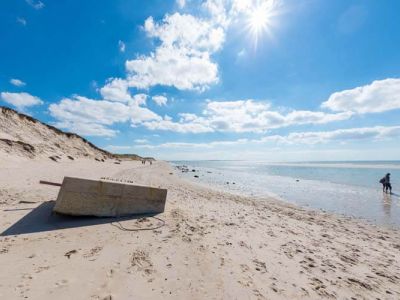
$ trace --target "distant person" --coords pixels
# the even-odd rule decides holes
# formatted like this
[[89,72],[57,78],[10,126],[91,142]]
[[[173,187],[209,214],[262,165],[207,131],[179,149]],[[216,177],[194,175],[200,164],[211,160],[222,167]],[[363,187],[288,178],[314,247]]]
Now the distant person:
[[389,189],[389,193],[391,194],[392,192],[392,187],[390,181],[390,175],[392,174],[388,173],[387,173],[384,178],[385,179],[384,184],[384,188],[386,193],[387,193]]

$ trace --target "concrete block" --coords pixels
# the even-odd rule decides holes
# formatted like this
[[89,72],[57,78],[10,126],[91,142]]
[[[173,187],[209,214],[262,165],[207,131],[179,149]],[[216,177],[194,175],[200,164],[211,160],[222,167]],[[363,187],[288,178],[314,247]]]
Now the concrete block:
[[55,212],[69,215],[84,216],[107,216],[112,217],[136,214],[145,214],[160,213],[164,211],[167,193],[166,189],[134,185],[129,183],[122,183],[99,180],[100,181],[77,178],[65,177],[61,186],[54,209]]

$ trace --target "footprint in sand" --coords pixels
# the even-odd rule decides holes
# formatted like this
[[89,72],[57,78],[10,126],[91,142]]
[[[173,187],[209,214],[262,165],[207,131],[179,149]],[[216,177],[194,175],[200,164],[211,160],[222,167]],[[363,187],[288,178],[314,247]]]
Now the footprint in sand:
[[[146,251],[142,250],[137,250],[133,252],[132,251],[130,262],[130,268],[136,271],[144,272],[147,275],[154,273],[153,266],[148,253]],[[129,270],[128,273],[132,273]]]
[[277,284],[276,283],[272,283],[270,286],[271,289],[276,293],[280,293],[280,290],[277,288]]
[[50,266],[40,266],[36,268],[35,272],[38,273],[39,273],[46,270],[50,269]]
[[32,275],[29,274],[29,273],[25,273],[22,275],[22,279],[33,279]]
[[253,262],[255,264],[255,268],[257,272],[258,271],[262,273],[267,273],[266,263],[258,260],[256,259],[254,259]]
[[249,270],[250,269],[246,264],[242,264],[240,265],[241,269],[241,270],[243,273]]
[[76,249],[72,249],[74,250],[71,250],[65,253],[64,256],[68,258],[69,260],[72,254],[76,254],[78,251]]
[[[98,255],[103,248],[102,246],[97,246],[93,248],[88,251],[90,252],[84,254],[83,257],[88,258],[90,258],[94,256]],[[91,261],[95,260],[96,259],[91,259]]]
[[109,278],[112,278],[115,272],[113,269],[111,269],[107,272],[106,276]]
[[220,257],[220,267],[224,266],[225,264],[225,258],[224,257]]
[[266,299],[264,295],[257,289],[253,289],[253,293],[255,297],[256,295],[257,299]]
[[65,279],[64,279],[60,281],[55,283],[56,286],[60,288],[63,287],[67,286],[69,281]]
[[246,248],[250,250],[252,249],[252,247],[248,245],[243,241],[241,241],[238,243],[240,247],[242,247]]
[[23,273],[21,277],[21,283],[16,286],[19,291],[19,292],[23,298],[28,298],[26,295],[27,292],[29,292],[29,281],[33,279],[32,275],[31,275],[28,273]]

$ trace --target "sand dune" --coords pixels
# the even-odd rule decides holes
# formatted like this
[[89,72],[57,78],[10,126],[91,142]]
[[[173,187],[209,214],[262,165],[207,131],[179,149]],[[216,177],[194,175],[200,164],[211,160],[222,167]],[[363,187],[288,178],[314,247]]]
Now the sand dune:
[[112,154],[97,147],[83,138],[76,134],[64,132],[54,127],[41,122],[29,116],[17,112],[11,109],[4,107],[0,107],[0,156],[4,156],[8,159],[35,158],[47,158],[51,157],[55,160],[72,160],[76,158],[81,158],[104,159],[111,158]]
[[[47,160],[22,163],[5,163],[0,176],[2,199],[0,206],[1,212],[0,262],[2,269],[0,276],[0,299],[7,299],[153,299],[377,299],[400,299],[400,231],[375,226],[364,222],[313,211],[308,211],[270,199],[247,198],[210,189],[180,179],[166,162],[158,162],[145,166],[135,162],[123,162],[119,165],[82,159],[78,161],[55,163]],[[111,219],[72,219],[50,214],[58,188],[37,185],[38,179],[59,181],[66,175],[93,178],[109,176],[168,189],[166,212],[157,216],[166,222],[161,228],[143,231],[122,231],[123,228],[154,228],[164,224],[160,220],[151,218],[123,220],[118,223]]]

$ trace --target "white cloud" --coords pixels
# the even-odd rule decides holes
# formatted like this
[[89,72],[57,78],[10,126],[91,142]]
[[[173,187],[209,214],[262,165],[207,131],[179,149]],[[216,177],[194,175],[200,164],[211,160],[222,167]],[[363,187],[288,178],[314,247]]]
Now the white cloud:
[[39,97],[33,96],[28,93],[23,92],[21,93],[2,92],[0,95],[2,100],[14,106],[18,109],[22,110],[28,107],[39,105],[43,104],[43,102]]
[[160,95],[155,95],[157,96],[153,96],[152,99],[158,106],[162,106],[167,104],[167,99],[168,101],[167,97]]
[[92,136],[111,137],[115,136],[118,132],[119,131],[111,129],[101,124],[94,123],[90,123],[83,121],[77,121],[73,122],[69,121],[60,121],[62,122],[57,122],[53,125],[59,128],[65,129],[71,132],[79,134],[85,136]]
[[179,7],[180,9],[181,7],[181,9],[185,7],[186,3],[186,0],[176,0],[176,2]]
[[142,93],[141,94],[137,94],[133,96],[133,104],[138,105],[146,105],[147,97],[147,95]]
[[172,131],[182,133],[200,133],[213,132],[214,130],[210,127],[201,119],[197,119],[190,122],[184,122],[184,119],[182,119],[178,122],[173,121],[167,116],[160,120],[148,121],[142,123],[141,125],[145,126],[148,130],[159,130]]
[[18,22],[16,23],[19,23],[24,26],[28,25],[27,24],[27,23],[26,19],[21,17],[17,17],[16,21]]
[[351,142],[363,140],[373,140],[380,141],[386,139],[392,139],[400,137],[400,126],[391,126],[387,127],[383,126],[377,126],[375,127],[352,128],[346,129],[342,129],[330,131],[308,132],[295,132],[288,135],[272,135],[266,136],[260,139],[255,139],[251,140],[247,139],[241,139],[229,141],[215,141],[203,143],[172,142],[155,145],[148,144],[142,145],[137,145],[136,147],[151,149],[182,149],[205,148],[209,149],[214,148],[239,146],[242,145],[246,146],[264,144],[278,146],[282,144],[289,145],[312,145],[326,143]]
[[188,14],[182,14],[176,13],[172,15],[166,15],[161,23],[154,22],[153,18],[149,17],[145,22],[144,28],[146,32],[150,37],[157,38],[161,41],[164,47],[174,47],[187,49],[189,51],[206,51],[215,52],[221,48],[225,37],[223,28],[209,20],[203,20]]
[[76,95],[72,99],[68,98],[63,99],[58,103],[51,104],[49,107],[50,114],[57,120],[56,126],[68,129],[84,135],[111,136],[115,135],[117,131],[108,128],[107,126],[111,126],[117,123],[131,122],[135,126],[144,122],[152,120],[161,120],[161,117],[150,110],[141,106],[145,104],[146,95],[139,94],[132,97],[132,99],[127,103],[116,102],[104,100],[95,100]]
[[204,113],[206,115],[210,125],[214,130],[221,131],[246,132],[253,132],[251,131],[261,132],[279,124],[279,126],[284,123],[284,117],[277,112],[269,110],[270,104],[268,103],[256,102],[252,100],[242,100],[238,101],[229,101],[221,102],[213,101],[208,103]]
[[218,83],[218,68],[216,64],[210,61],[209,53],[190,54],[184,49],[171,48],[165,47],[159,47],[154,54],[153,52],[150,56],[142,57],[126,62],[127,69],[130,74],[128,78],[130,86],[140,89],[145,89],[157,85],[172,86],[182,90],[204,90],[211,84]]
[[[133,87],[139,89],[147,89],[159,85],[173,87],[182,90],[193,90],[202,91],[219,82],[218,69],[217,63],[213,61],[212,56],[221,49],[225,41],[225,33],[230,22],[240,14],[246,14],[259,3],[255,0],[247,1],[235,0],[231,1],[219,0],[207,0],[201,5],[208,13],[199,18],[189,14],[174,13],[165,15],[163,19],[157,22],[151,16],[144,21],[143,29],[148,36],[159,42],[158,46],[147,55],[140,55],[133,59],[127,60],[125,64],[127,73],[126,80],[127,87]],[[177,4],[183,7],[186,2],[182,0],[178,0]],[[120,49],[125,51],[125,45],[119,40]],[[109,82],[103,89],[111,88]],[[280,1],[271,0],[267,3],[275,3]]]
[[126,68],[128,72],[128,78],[129,86],[144,89],[157,85],[172,86],[182,90],[203,90],[218,82],[218,65],[211,60],[211,55],[217,51],[220,50],[225,39],[225,33],[223,28],[219,25],[209,20],[202,20],[191,15],[176,13],[172,15],[166,15],[160,23],[155,22],[151,16],[145,20],[144,29],[148,36],[160,40],[161,44],[149,56],[140,56],[135,59],[126,61]]
[[230,21],[230,17],[228,11],[230,10],[228,6],[228,1],[222,0],[208,0],[203,2],[203,7],[208,11],[211,16],[212,19],[216,22],[224,26],[225,27],[229,25]]
[[287,136],[278,136],[278,135],[266,137],[260,140],[262,142],[273,141],[290,144],[315,144],[331,142],[349,142],[363,140],[379,140],[387,138],[394,138],[400,136],[400,126],[391,126],[387,127],[383,126],[377,126],[373,127],[351,128],[345,129],[341,129],[330,131],[306,132],[297,132],[291,133]]
[[133,127],[140,125],[145,122],[153,120],[161,120],[161,117],[147,108],[140,107],[138,106],[131,110],[131,123]]
[[76,123],[96,123],[106,125],[111,125],[117,122],[125,122],[129,120],[130,113],[129,108],[124,104],[115,102],[100,100],[93,100],[80,96],[76,96],[72,99],[68,98],[62,99],[59,103],[50,105],[49,110],[52,116],[58,120]]
[[310,111],[293,111],[286,115],[285,117],[287,125],[313,124],[324,124],[337,121],[347,120],[353,116],[352,112],[329,113]]
[[390,78],[388,79],[373,81],[371,84],[354,88],[355,89],[346,90],[334,93],[330,96],[328,100],[322,103],[321,107],[329,109],[333,111],[351,111],[363,114],[364,113],[374,113],[397,109],[400,109],[400,79],[396,78]]
[[26,83],[18,79],[14,79],[14,78],[10,80],[10,83],[14,85],[14,86],[21,87],[26,85]]
[[128,102],[132,100],[133,99],[129,91],[128,90],[128,84],[126,80],[118,78],[110,78],[109,80],[108,78],[106,85],[100,89],[100,93],[105,100],[123,102]]
[[25,0],[27,4],[28,4],[35,9],[39,10],[40,9],[44,8],[45,6],[43,2],[39,1],[29,0]]
[[[117,93],[111,88],[125,84],[125,80],[113,79],[109,84],[109,89],[102,88],[103,100],[93,100],[78,96],[73,99],[64,99],[58,104],[51,104],[50,109],[51,115],[65,124],[78,123],[92,123],[108,125],[130,121],[132,127],[142,126],[150,130],[171,131],[181,133],[195,133],[228,132],[243,133],[248,132],[263,133],[269,130],[283,127],[306,124],[323,124],[348,119],[354,114],[350,112],[330,113],[307,111],[292,111],[285,113],[273,110],[268,102],[250,100],[228,101],[207,101],[204,109],[201,114],[179,113],[177,121],[167,115],[162,117],[145,107],[147,95],[143,94],[129,95],[129,100],[125,94],[125,90],[121,93]],[[154,96],[153,100],[161,105],[167,101],[163,96]]]
[[246,139],[237,139],[239,140],[227,141],[216,141],[205,143],[196,143],[178,142],[174,142],[164,143],[156,145],[144,144],[146,145],[136,145],[136,148],[159,149],[165,148],[166,149],[183,149],[206,148],[212,148],[228,146],[234,146],[251,143],[251,141]]
[[118,42],[119,51],[123,53],[125,52],[126,46],[124,42],[120,40]]
[[178,121],[174,121],[170,118],[165,118],[161,120],[154,120],[146,122],[142,124],[149,129],[154,130],[166,130],[186,133],[187,132],[197,133],[212,132],[252,132],[261,133],[271,129],[295,125],[308,124],[323,124],[331,122],[349,119],[353,114],[350,112],[330,113],[307,111],[293,111],[286,114],[272,110],[269,103],[251,100],[241,100],[237,101],[208,101],[201,115],[181,113]]
[[[103,100],[93,100],[78,96],[71,99],[65,99],[51,107],[52,115],[65,125],[78,124],[94,124],[106,126],[129,121],[133,127],[142,126],[150,130],[165,130],[183,133],[231,132],[242,133],[247,132],[264,133],[271,129],[304,124],[322,124],[349,119],[356,113],[372,111],[380,111],[400,107],[399,98],[393,95],[400,94],[397,79],[389,79],[382,81],[375,81],[371,85],[333,94],[322,106],[335,112],[293,110],[288,112],[273,109],[268,102],[251,100],[227,101],[206,101],[204,110],[198,114],[180,113],[175,119],[168,116],[162,117],[145,107],[147,98],[145,94],[131,95],[129,88],[146,89],[159,85],[169,86],[184,90],[203,90],[218,82],[218,66],[212,59],[213,54],[220,50],[224,44],[227,27],[238,15],[251,13],[259,0],[206,0],[201,6],[207,10],[209,17],[201,18],[186,14],[175,13],[164,17],[161,21],[156,21],[151,17],[146,19],[143,29],[148,36],[159,42],[155,50],[148,55],[139,56],[134,59],[126,61],[127,78],[110,78],[100,90]],[[151,98],[159,106],[166,105],[168,100],[165,96],[157,95]],[[278,5],[281,1],[269,1],[264,2],[272,6]],[[120,51],[125,51],[125,44],[119,40]]]
[[142,144],[150,142],[146,139],[135,139],[134,142],[138,144]]
[[255,11],[260,12],[261,10],[267,14],[269,25],[270,27],[272,24],[273,18],[282,13],[281,9],[284,1],[280,0],[205,0],[202,5],[211,16],[213,20],[214,20],[225,27],[229,26],[229,25],[238,21],[248,20],[253,15]]

